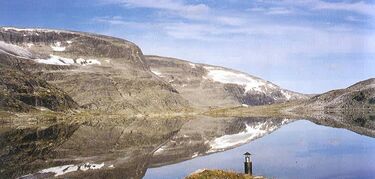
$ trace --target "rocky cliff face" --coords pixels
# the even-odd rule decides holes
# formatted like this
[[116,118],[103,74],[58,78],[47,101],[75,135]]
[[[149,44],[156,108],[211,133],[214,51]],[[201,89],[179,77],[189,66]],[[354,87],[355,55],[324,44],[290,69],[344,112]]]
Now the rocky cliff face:
[[5,59],[0,62],[0,108],[10,111],[25,112],[33,110],[36,108],[45,108],[56,111],[63,111],[71,109],[77,109],[79,106],[71,97],[61,90],[52,85],[48,84],[45,80],[38,78],[31,74],[8,65],[4,64],[6,57],[0,55],[0,59]]
[[306,104],[305,108],[311,110],[343,110],[348,111],[348,110],[371,109],[375,109],[375,77],[367,80],[359,82],[349,87],[344,89],[334,90],[315,96],[308,100]]
[[195,106],[204,107],[250,105],[257,105],[268,104],[292,100],[307,99],[308,97],[302,94],[283,89],[272,83],[262,79],[249,75],[245,73],[226,68],[202,64],[198,64],[182,60],[171,58],[155,56],[146,56],[145,59],[149,65],[152,72],[160,78],[169,83],[179,91],[182,96]]
[[[130,113],[148,113],[164,111],[179,111],[187,108],[188,102],[179,95],[176,89],[153,74],[144,60],[144,57],[139,47],[132,43],[124,40],[105,36],[76,32],[55,30],[37,29],[28,29],[6,28],[0,28],[0,62],[17,70],[17,75],[20,71],[29,73],[31,78],[37,78],[43,80],[65,92],[80,106],[84,108],[107,111],[122,111]],[[2,84],[8,84],[5,88],[9,88],[9,84],[5,82]],[[21,86],[25,83],[18,82]]]

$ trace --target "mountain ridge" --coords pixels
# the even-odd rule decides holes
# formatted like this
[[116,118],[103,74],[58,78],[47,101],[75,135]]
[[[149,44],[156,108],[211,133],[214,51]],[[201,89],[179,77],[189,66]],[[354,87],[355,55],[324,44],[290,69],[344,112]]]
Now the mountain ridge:
[[[283,89],[273,83],[237,70],[216,66],[191,62],[173,58],[176,63],[188,63],[192,69],[200,69],[195,71],[202,78],[212,77],[203,88],[207,89],[211,88],[212,98],[199,100],[186,94],[182,88],[177,89],[174,83],[152,71],[154,68],[150,58],[156,58],[156,56],[143,55],[141,48],[134,43],[123,39],[91,33],[63,30],[1,27],[0,32],[0,54],[11,56],[14,60],[1,60],[0,62],[29,72],[63,90],[76,102],[83,108],[108,111],[122,111],[133,114],[140,113],[152,113],[166,111],[180,111],[195,107],[214,107],[248,105],[259,105],[285,101],[288,96],[296,94],[298,98],[307,98],[302,94]],[[228,74],[232,81],[237,79],[237,83],[226,82]],[[200,91],[192,91],[191,94],[199,94]],[[202,105],[194,105],[200,104],[202,100],[208,100]],[[159,56],[158,58],[173,59]],[[265,85],[257,85],[258,82]]]
[[[160,77],[166,81],[170,82],[186,99],[191,99],[200,93],[204,93],[210,97],[205,99],[204,95],[199,97],[201,101],[190,100],[191,103],[201,107],[212,107],[218,104],[228,107],[230,106],[253,105],[258,105],[269,104],[288,101],[290,100],[307,99],[307,96],[303,94],[284,89],[266,80],[237,70],[224,67],[200,63],[195,63],[188,61],[174,58],[151,55],[145,55],[145,59],[150,66],[150,69]],[[210,102],[213,98],[218,100]]]

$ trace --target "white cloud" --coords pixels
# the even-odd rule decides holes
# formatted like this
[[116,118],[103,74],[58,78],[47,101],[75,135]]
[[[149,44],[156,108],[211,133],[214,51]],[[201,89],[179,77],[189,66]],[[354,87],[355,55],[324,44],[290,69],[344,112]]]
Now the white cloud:
[[321,1],[316,1],[314,9],[319,9],[338,10],[342,10],[354,12],[361,14],[373,16],[375,16],[375,5],[371,4],[368,4],[362,1],[352,3],[346,2],[338,2],[334,3]]
[[254,8],[249,8],[248,11],[256,13],[260,13],[272,15],[281,15],[290,14],[294,12],[290,9],[282,7],[252,7]]
[[129,8],[145,8],[156,9],[166,11],[180,15],[181,17],[190,18],[195,18],[198,16],[202,16],[210,11],[210,9],[207,5],[203,4],[189,4],[183,1],[179,0],[101,0],[105,3],[112,4],[121,4]]
[[284,6],[286,5],[291,6],[300,6],[313,10],[339,10],[352,12],[362,14],[362,15],[375,16],[375,5],[373,4],[367,3],[363,1],[350,2],[350,1],[333,2],[329,2],[320,0],[301,0],[297,1],[293,0],[283,0],[281,1],[272,1],[273,4]]
[[274,14],[278,15],[283,14],[288,14],[292,13],[292,11],[288,9],[279,7],[275,7],[273,8],[269,8],[269,11],[266,13],[270,14]]

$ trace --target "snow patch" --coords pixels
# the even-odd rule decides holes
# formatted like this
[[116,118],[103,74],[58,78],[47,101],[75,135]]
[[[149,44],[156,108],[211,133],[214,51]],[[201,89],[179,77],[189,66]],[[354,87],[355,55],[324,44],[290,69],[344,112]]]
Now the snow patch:
[[5,52],[5,53],[17,56],[26,58],[30,58],[32,57],[32,53],[28,51],[28,50],[16,45],[4,42],[5,41],[0,41],[0,52]]
[[80,170],[85,171],[89,170],[93,170],[102,169],[100,168],[104,167],[104,163],[99,164],[95,164],[85,163],[85,164],[80,166]]
[[75,63],[73,59],[67,58],[62,57],[54,55],[50,55],[50,58],[46,59],[35,59],[33,60],[39,63],[49,64],[54,65],[71,65]]
[[250,107],[246,104],[243,104],[240,106],[245,107]]
[[192,155],[192,158],[194,158],[198,156],[200,155],[198,154],[200,153],[196,152]]
[[92,65],[96,64],[97,65],[101,65],[101,62],[95,59],[87,59],[87,60],[82,58],[78,58],[77,60],[76,58],[76,63],[77,63],[83,66],[90,65]]
[[55,42],[54,45],[49,46],[54,50],[52,51],[61,51],[59,52],[64,51],[65,51],[66,47],[62,46],[61,47],[61,42]]
[[292,96],[286,91],[285,90],[281,90],[281,92],[283,95],[283,97],[284,95],[286,99],[289,100],[290,100]]
[[104,168],[104,163],[99,164],[95,164],[85,163],[86,164],[76,165],[68,165],[53,167],[45,169],[42,170],[37,173],[55,173],[55,177],[66,174],[67,173],[78,171],[83,171],[101,169],[103,166]]
[[207,78],[208,78],[216,82],[218,82],[228,84],[236,84],[242,86],[244,86],[245,90],[245,93],[251,91],[251,90],[260,92],[264,92],[263,91],[261,87],[268,88],[276,88],[276,86],[269,84],[265,81],[260,79],[257,79],[246,74],[238,72],[235,72],[215,67],[206,67],[208,66],[204,67],[208,70]]
[[154,152],[154,154],[157,154],[162,152],[166,149],[163,148],[165,147],[163,146],[161,147]]
[[196,64],[190,63],[189,64],[192,68],[196,68]]
[[52,55],[52,53],[48,59],[35,59],[33,60],[39,63],[49,64],[54,65],[73,65],[75,64],[84,66],[89,65],[101,65],[101,62],[95,59],[87,59],[79,58],[75,60],[70,58],[61,57],[56,55]]
[[[23,28],[7,27],[2,27],[0,28],[6,31],[13,30],[13,31],[22,32],[54,32],[58,33],[62,32],[69,33],[74,33],[72,32],[71,32],[63,30],[53,30],[49,29],[35,28]],[[38,34],[36,33],[36,35],[40,35]]]
[[154,69],[151,69],[151,72],[160,77],[163,77],[162,73]]
[[69,43],[67,44],[72,44],[73,42],[69,40],[65,42]]

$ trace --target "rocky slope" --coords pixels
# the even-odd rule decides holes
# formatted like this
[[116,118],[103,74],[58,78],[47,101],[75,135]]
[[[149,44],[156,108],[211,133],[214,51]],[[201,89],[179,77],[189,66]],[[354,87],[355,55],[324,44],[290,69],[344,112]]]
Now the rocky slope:
[[[62,111],[70,109],[76,109],[80,106],[69,96],[66,93],[52,85],[48,84],[45,80],[38,78],[26,72],[19,70],[14,69],[11,67],[1,63],[5,61],[0,61],[0,108],[10,111],[26,112],[35,109],[36,106],[41,109],[46,108],[56,111]],[[1,59],[1,53],[0,56]]]
[[[47,86],[54,86],[65,92],[80,106],[84,108],[106,111],[122,111],[128,113],[149,113],[165,111],[180,111],[188,107],[188,102],[179,95],[176,89],[152,73],[144,60],[144,57],[139,47],[132,43],[124,40],[105,36],[76,32],[56,30],[38,29],[26,29],[8,28],[4,27],[0,29],[0,62],[15,71],[14,73],[18,75],[23,73],[27,73],[30,79],[23,79],[17,82],[21,88],[27,88],[26,81],[35,81],[36,78],[47,81]],[[10,86],[10,78],[4,78],[2,83],[5,88],[9,90]],[[61,96],[57,90],[55,96]],[[11,76],[11,72],[3,71]],[[56,92],[50,89],[51,93]],[[17,101],[13,102],[18,105]]]
[[199,64],[177,59],[157,56],[146,56],[145,61],[149,64],[151,71],[162,79],[169,83],[180,92],[180,94],[192,104],[197,107],[223,107],[245,105],[257,105],[268,104],[300,99],[307,99],[307,96],[302,94],[283,89],[276,85],[268,81],[249,75],[245,73],[230,69],[221,67],[203,64]]
[[375,77],[367,80],[359,82],[347,88],[343,89],[333,90],[313,97],[306,102],[304,108],[308,110],[318,110],[322,111],[327,110],[343,110],[348,111],[348,110],[371,109],[375,109]]

